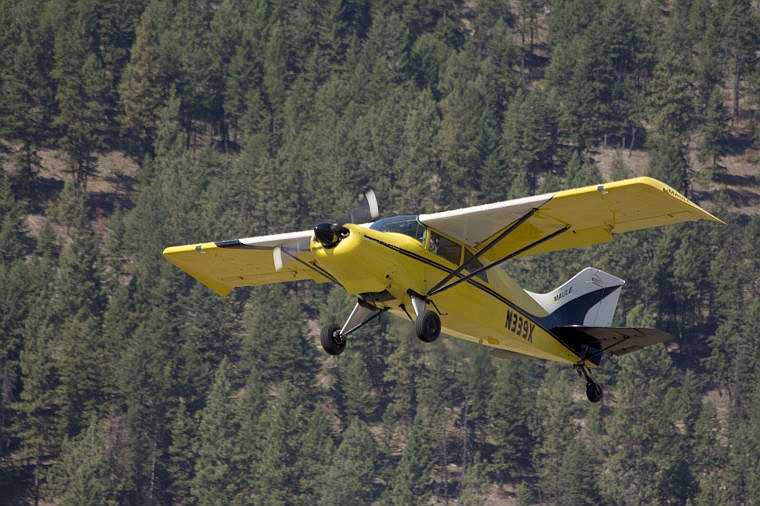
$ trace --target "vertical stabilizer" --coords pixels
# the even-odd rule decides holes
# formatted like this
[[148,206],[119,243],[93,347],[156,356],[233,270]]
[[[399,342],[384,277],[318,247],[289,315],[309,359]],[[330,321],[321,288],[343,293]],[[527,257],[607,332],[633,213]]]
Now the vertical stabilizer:
[[624,280],[597,269],[588,267],[581,271],[564,284],[547,293],[540,294],[531,292],[527,292],[541,306],[550,314],[543,319],[542,324],[549,328],[565,326],[609,327],[611,324]]

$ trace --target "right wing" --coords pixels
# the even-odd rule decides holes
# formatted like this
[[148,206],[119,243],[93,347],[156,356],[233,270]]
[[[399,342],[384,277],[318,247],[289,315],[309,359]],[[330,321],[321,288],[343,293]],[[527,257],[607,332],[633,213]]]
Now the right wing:
[[[531,255],[612,241],[616,234],[694,220],[721,221],[660,181],[647,177],[631,179],[472,207],[419,216],[421,222],[458,240],[477,251],[494,242],[485,258],[493,260],[512,254]],[[521,220],[520,225],[503,238],[500,234]]]
[[227,295],[234,287],[247,286],[311,279],[317,282],[331,281],[330,275],[315,265],[309,246],[313,232],[308,230],[297,232],[215,242],[211,242],[169,247],[162,252],[166,259],[222,296]]

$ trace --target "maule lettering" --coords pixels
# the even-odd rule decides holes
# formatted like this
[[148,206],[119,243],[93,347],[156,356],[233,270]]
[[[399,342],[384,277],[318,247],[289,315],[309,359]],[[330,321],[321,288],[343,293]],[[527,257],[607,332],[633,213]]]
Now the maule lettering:
[[573,287],[571,286],[559,292],[554,296],[554,302],[556,302],[563,298],[569,296],[572,292]]
[[535,328],[535,324],[529,319],[511,310],[508,310],[506,316],[505,325],[505,329],[519,337],[521,337],[531,343],[533,339],[533,332]]

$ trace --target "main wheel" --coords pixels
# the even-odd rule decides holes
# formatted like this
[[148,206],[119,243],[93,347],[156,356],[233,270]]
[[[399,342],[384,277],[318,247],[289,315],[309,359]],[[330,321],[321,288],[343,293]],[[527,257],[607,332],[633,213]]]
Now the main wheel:
[[321,329],[320,341],[323,348],[328,354],[336,356],[342,353],[346,346],[346,340],[340,333],[340,328],[336,325],[331,325]]
[[603,395],[602,387],[598,384],[592,381],[589,381],[586,386],[586,391],[588,400],[593,403],[597,403],[602,399]]
[[441,330],[441,322],[438,314],[430,310],[424,310],[417,318],[415,323],[416,327],[416,334],[418,338],[425,342],[432,342],[436,340],[440,334]]

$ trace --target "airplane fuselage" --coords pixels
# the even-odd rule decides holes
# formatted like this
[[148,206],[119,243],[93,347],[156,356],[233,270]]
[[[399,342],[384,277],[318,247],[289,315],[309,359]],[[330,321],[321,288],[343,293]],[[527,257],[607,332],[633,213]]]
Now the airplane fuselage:
[[[401,318],[413,319],[414,313],[412,298],[415,294],[425,294],[445,277],[458,267],[454,262],[432,251],[431,241],[441,235],[430,228],[415,238],[403,233],[376,230],[358,225],[346,225],[350,233],[332,248],[327,248],[317,241],[312,239],[311,250],[319,267],[329,272],[349,293],[378,308],[384,308]],[[518,354],[576,365],[583,360],[556,338],[536,320],[547,312],[501,270],[492,269],[431,297],[430,303],[440,315],[442,330],[445,334],[500,350],[497,355]],[[449,246],[448,255],[452,260],[450,239],[444,238]],[[463,260],[466,248],[459,243],[462,252],[459,258]]]

